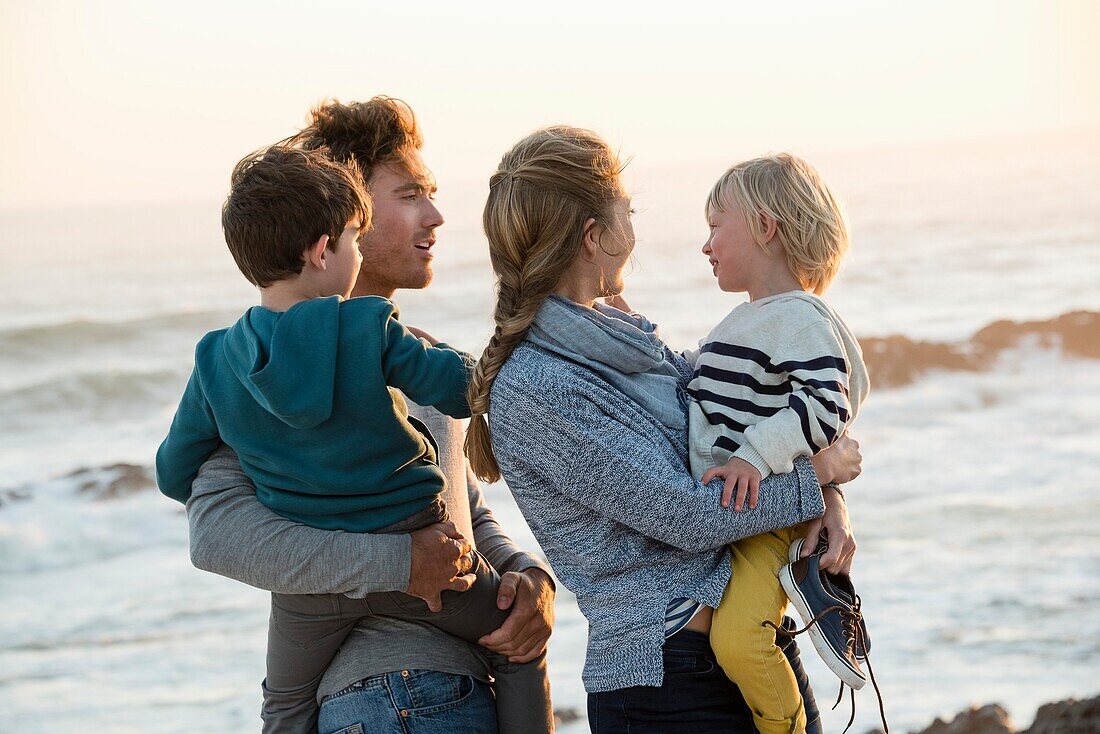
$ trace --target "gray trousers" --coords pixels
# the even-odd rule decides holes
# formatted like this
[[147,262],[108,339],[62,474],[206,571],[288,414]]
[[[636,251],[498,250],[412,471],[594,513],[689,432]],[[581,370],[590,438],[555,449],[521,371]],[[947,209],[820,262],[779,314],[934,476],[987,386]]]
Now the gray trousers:
[[[450,634],[473,643],[501,626],[510,611],[497,609],[496,599],[501,577],[482,555],[474,552],[472,573],[478,578],[468,592],[443,591],[443,611],[431,613],[423,599],[398,592],[375,593],[359,599],[336,594],[290,595],[273,593],[267,652],[267,676],[263,684],[263,734],[317,732],[317,691],[321,678],[357,621],[364,616],[385,616],[426,622]],[[511,663],[504,656],[479,648],[494,677],[499,734],[545,734],[553,730],[545,654],[526,664]],[[414,531],[446,518],[442,503],[438,500],[426,510],[377,532],[402,533]]]

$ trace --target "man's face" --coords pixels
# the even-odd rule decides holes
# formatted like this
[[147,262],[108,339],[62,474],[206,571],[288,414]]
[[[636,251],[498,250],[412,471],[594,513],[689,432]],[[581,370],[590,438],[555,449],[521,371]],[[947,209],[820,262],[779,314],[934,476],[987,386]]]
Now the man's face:
[[431,264],[435,239],[434,229],[445,223],[433,200],[436,189],[431,173],[424,165],[418,153],[413,152],[404,163],[386,163],[375,166],[367,182],[373,200],[373,226],[361,239],[362,264],[352,296],[376,295],[390,298],[396,289],[422,289],[432,281]]

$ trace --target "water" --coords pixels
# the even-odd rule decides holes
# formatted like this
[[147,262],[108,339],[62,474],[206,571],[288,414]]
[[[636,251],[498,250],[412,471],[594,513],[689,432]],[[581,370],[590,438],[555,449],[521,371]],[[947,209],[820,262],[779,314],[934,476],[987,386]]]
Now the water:
[[[118,472],[102,468],[123,461],[147,467],[175,409],[200,334],[231,322],[254,298],[219,238],[216,202],[140,208],[0,213],[1,288],[7,308],[0,316],[0,599],[0,731],[34,732],[62,727],[94,731],[254,731],[268,602],[263,592],[191,568],[182,509],[148,489],[110,499],[95,498]],[[874,390],[855,429],[865,456],[864,474],[847,493],[860,547],[855,573],[875,641],[874,666],[897,730],[913,729],[974,702],[1002,700],[1022,724],[1041,701],[1096,693],[1100,640],[1087,621],[1100,612],[1100,547],[1094,527],[1100,519],[1100,363],[1023,345],[978,372],[932,372],[904,387]],[[1100,310],[1100,157],[1090,135],[817,157],[813,159],[848,202],[856,248],[829,297],[860,336],[900,334],[919,339],[959,341],[996,319],[1044,319],[1076,309]],[[691,164],[654,171],[635,164],[628,171],[637,209],[638,250],[627,293],[634,306],[659,321],[670,344],[689,346],[739,300],[717,290],[699,248],[705,236],[700,203],[721,166]],[[398,294],[405,318],[462,347],[479,350],[488,336],[491,280],[477,221],[485,184],[440,171],[441,207],[450,219],[441,232],[435,284],[424,292]],[[560,591],[550,662],[556,705],[584,711],[580,678],[586,626],[567,590]],[[490,505],[518,541],[536,547],[503,484],[486,488]],[[831,699],[834,681],[807,648],[805,657],[821,699]],[[876,723],[873,697],[862,693],[857,731]],[[827,731],[843,726],[847,712],[828,713]],[[585,731],[583,721],[562,730]]]

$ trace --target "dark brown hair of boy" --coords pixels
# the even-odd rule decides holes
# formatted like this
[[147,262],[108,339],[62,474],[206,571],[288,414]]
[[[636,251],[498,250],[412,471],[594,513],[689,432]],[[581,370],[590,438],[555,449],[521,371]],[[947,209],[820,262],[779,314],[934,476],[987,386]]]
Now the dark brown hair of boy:
[[280,144],[249,154],[238,163],[232,172],[230,192],[222,208],[222,227],[227,244],[240,270],[251,283],[260,287],[300,274],[303,268],[305,251],[323,235],[329,235],[328,248],[334,250],[346,226],[352,222],[364,230],[370,227],[372,211],[370,200],[355,162],[344,164],[334,162],[324,150],[307,151]]

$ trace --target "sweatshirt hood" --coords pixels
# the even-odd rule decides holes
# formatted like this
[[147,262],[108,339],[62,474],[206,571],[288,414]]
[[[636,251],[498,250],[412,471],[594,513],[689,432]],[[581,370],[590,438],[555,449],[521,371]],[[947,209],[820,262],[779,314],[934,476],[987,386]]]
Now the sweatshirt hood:
[[250,308],[227,332],[223,345],[224,354],[235,376],[263,408],[293,428],[306,429],[314,427],[331,417],[333,407],[341,299],[337,296],[302,301],[285,312],[275,312],[259,306]]

